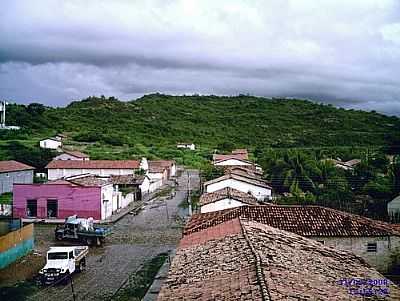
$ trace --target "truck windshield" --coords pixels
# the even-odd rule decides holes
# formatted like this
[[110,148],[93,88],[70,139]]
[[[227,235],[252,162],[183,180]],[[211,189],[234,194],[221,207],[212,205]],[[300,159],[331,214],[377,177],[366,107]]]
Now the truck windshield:
[[48,253],[48,259],[51,260],[64,259],[68,259],[68,253],[66,252],[54,252],[52,253]]

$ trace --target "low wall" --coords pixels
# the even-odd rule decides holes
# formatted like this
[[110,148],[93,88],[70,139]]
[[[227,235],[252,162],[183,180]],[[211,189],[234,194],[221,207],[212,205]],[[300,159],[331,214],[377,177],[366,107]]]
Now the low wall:
[[21,229],[10,232],[7,234],[0,237],[0,269],[4,268],[21,257],[27,254],[33,249],[34,245],[34,239],[33,224],[29,224],[21,228]]

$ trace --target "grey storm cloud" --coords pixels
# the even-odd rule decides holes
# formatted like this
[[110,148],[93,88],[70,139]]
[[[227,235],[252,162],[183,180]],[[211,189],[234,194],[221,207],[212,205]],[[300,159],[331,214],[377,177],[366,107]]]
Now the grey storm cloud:
[[121,0],[4,0],[0,12],[0,97],[19,102],[39,101],[51,105],[65,105],[70,101],[93,95],[111,95],[124,99],[132,99],[155,91],[174,94],[188,94],[192,93],[230,95],[245,93],[262,96],[282,96],[310,98],[352,108],[358,108],[400,115],[400,0],[251,0],[169,0],[127,1]]

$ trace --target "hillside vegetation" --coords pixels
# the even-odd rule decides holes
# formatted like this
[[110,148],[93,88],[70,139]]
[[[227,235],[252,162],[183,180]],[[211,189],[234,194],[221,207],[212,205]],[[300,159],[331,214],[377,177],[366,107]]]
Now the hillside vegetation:
[[[202,169],[203,177],[209,179],[220,175],[221,171],[214,168],[208,163],[214,151],[228,152],[235,148],[248,148],[252,159],[258,162],[265,169],[264,178],[270,181],[276,192],[285,195],[279,202],[301,204],[319,204],[387,220],[386,203],[400,192],[400,158],[386,156],[400,153],[400,119],[372,112],[349,110],[302,100],[269,99],[246,96],[228,97],[206,96],[170,96],[159,94],[151,94],[134,101],[122,102],[114,98],[92,97],[71,103],[66,108],[53,108],[34,103],[29,105],[9,105],[8,123],[22,126],[21,131],[0,131],[0,159],[17,159],[41,169],[54,157],[54,152],[38,148],[38,140],[59,133],[67,134],[66,147],[84,151],[94,159],[136,159],[144,156],[150,159],[160,158],[175,159],[177,163]],[[349,173],[335,167],[325,158],[361,159],[362,163]],[[197,151],[176,149],[176,142],[195,142]]]

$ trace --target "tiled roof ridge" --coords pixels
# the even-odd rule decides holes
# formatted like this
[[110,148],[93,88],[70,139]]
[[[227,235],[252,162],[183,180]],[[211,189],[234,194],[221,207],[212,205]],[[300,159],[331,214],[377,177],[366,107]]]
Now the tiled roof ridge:
[[327,210],[343,216],[343,217],[355,220],[367,226],[372,226],[380,229],[381,230],[389,232],[391,234],[395,235],[400,236],[400,231],[393,229],[390,225],[385,222],[377,220],[372,219],[367,217],[361,216],[356,215],[351,213],[342,211],[328,207],[318,206],[315,207],[322,207]]
[[[242,229],[242,233],[255,259],[256,275],[259,286],[260,284],[262,299],[264,301],[271,301],[271,297],[270,293],[268,289],[267,283],[264,276],[265,275],[263,270],[261,257],[252,244],[251,241],[248,236],[246,228],[242,225],[242,220],[239,216],[239,222]],[[268,261],[264,263],[268,264]]]
[[[242,207],[238,207],[234,208],[228,209],[216,218],[213,218],[197,226],[192,228],[185,232],[184,231],[184,235],[186,235],[194,233],[202,230],[208,228],[208,227],[217,225],[225,222],[228,220],[235,218],[240,215],[238,213]],[[229,216],[232,212],[233,217]]]

